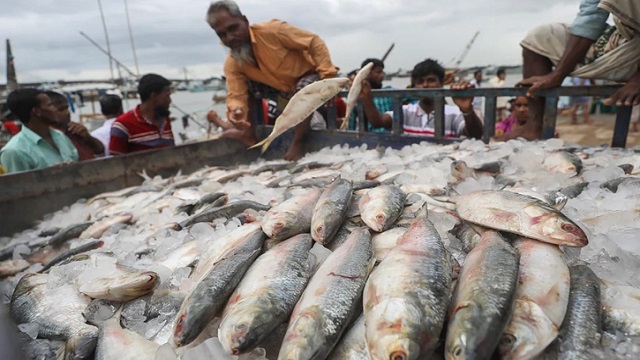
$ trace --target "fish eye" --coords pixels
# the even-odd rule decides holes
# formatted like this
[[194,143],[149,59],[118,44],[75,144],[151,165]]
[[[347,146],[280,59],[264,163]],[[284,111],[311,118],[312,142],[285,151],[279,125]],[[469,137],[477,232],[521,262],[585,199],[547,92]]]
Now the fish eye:
[[574,232],[576,231],[576,227],[570,224],[562,224],[561,229],[568,232]]
[[452,352],[453,356],[457,358],[461,356],[463,352],[463,350],[461,346],[457,345],[458,346],[455,346]]
[[514,345],[516,341],[516,337],[511,334],[504,334],[501,340],[501,345],[510,347]]

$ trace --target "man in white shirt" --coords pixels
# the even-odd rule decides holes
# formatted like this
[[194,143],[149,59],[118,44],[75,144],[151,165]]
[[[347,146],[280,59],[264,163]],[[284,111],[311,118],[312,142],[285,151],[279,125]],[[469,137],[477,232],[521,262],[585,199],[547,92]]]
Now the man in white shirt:
[[105,148],[105,156],[109,156],[109,147],[111,128],[116,119],[123,113],[122,99],[117,95],[108,94],[103,96],[99,99],[102,114],[104,115],[106,119],[102,126],[93,131],[91,135],[102,142]]
[[[505,119],[508,115],[507,109],[510,97],[496,97],[496,123],[498,123]],[[496,76],[489,81],[489,86],[496,88],[505,87],[506,82],[506,72],[504,68],[498,68]]]
[[[483,124],[473,108],[473,97],[452,97],[455,106],[445,104],[445,116],[444,133],[445,137],[458,137],[463,136],[480,139],[483,133]],[[404,125],[404,133],[425,136],[435,136],[435,104],[433,98],[423,97],[418,103],[403,105]],[[442,88],[444,83],[445,69],[434,60],[428,59],[415,66],[412,72],[412,83],[416,89]],[[391,130],[393,118],[393,112],[387,112],[380,114],[374,105],[370,87],[364,81],[360,97],[366,115],[373,127],[383,127]],[[462,90],[474,87],[467,82],[461,82],[450,87],[455,90]]]

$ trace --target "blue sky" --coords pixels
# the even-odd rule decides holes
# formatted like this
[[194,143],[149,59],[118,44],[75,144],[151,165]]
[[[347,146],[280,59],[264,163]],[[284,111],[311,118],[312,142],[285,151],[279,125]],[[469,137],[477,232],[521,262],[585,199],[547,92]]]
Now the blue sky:
[[[452,65],[477,30],[481,33],[462,65],[517,64],[521,63],[519,42],[528,31],[537,25],[549,22],[572,22],[578,10],[578,0],[367,0],[241,0],[237,3],[252,23],[277,18],[318,34],[327,42],[334,64],[346,71],[356,68],[366,57],[380,57],[394,41],[396,45],[386,63],[386,71],[411,68],[416,63],[428,57],[437,59],[446,65]],[[83,31],[104,47],[105,41],[97,0],[6,1],[0,14],[0,34],[11,40],[19,82],[110,78],[107,58],[78,33]],[[221,75],[226,50],[203,19],[210,1],[128,0],[133,31],[141,73],[157,72],[169,77],[184,77],[184,68],[190,78],[204,78]],[[128,34],[123,0],[102,0],[112,48],[113,55],[130,68],[135,69]],[[0,62],[0,71],[5,74],[5,60]],[[0,75],[0,82],[5,83],[4,75]]]

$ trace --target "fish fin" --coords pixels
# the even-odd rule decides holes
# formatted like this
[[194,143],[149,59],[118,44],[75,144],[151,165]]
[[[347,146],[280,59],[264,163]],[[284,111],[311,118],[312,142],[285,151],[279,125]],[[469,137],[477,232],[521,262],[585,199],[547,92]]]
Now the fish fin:
[[265,138],[265,139],[249,147],[248,149],[252,149],[263,145],[264,144],[265,144],[268,139],[269,138]]
[[68,338],[65,345],[64,358],[65,360],[70,359],[82,359],[89,358],[95,350],[97,343],[98,338],[96,332],[96,336],[78,337],[74,337]]

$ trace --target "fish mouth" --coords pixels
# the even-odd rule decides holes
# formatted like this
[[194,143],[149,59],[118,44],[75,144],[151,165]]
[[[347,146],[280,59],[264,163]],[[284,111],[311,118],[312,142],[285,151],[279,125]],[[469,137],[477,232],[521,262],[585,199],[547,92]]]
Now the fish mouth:
[[408,357],[407,356],[406,352],[396,350],[389,355],[389,360],[407,360]]

